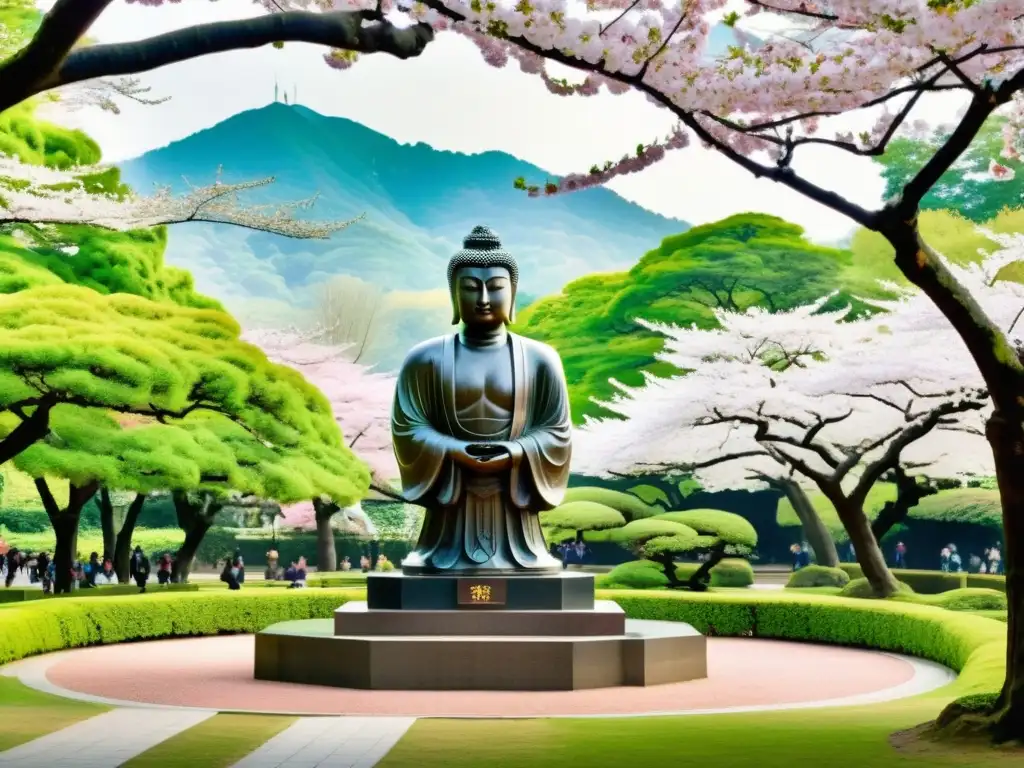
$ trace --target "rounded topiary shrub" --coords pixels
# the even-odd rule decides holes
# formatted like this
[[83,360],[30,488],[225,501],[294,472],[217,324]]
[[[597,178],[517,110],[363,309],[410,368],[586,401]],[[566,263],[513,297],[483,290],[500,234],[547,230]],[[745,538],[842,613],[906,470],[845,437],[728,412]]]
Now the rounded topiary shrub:
[[786,586],[788,588],[837,587],[845,587],[850,581],[850,577],[847,572],[840,568],[817,565],[808,565],[792,574]]
[[649,560],[637,560],[620,564],[609,573],[606,580],[606,585],[610,588],[648,589],[668,586],[668,580],[663,571],[662,566]]
[[987,610],[996,611],[1009,609],[1006,594],[995,589],[975,588],[963,588],[945,592],[937,597],[933,604],[954,611],[978,611]]
[[748,561],[738,558],[725,558],[710,571],[710,587],[748,587],[754,583],[754,572]]
[[[852,580],[844,587],[840,593],[840,597],[861,598],[871,598],[876,597],[867,578],[858,578]],[[908,585],[902,582],[898,582],[900,593],[913,594],[912,588]]]

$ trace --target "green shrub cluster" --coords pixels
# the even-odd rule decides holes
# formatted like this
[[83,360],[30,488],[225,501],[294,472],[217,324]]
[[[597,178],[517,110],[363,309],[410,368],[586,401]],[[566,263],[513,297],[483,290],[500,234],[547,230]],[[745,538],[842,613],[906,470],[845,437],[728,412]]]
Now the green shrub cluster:
[[[867,578],[862,577],[853,579],[840,591],[840,596],[850,598],[866,599],[874,597],[873,590]],[[904,593],[913,593],[913,589],[907,584],[897,580],[899,590]]]
[[963,588],[941,593],[928,601],[930,605],[935,605],[953,611],[1008,611],[1008,604],[1006,594],[997,590],[981,588]]
[[629,521],[652,516],[663,511],[660,507],[649,505],[636,496],[623,492],[605,488],[584,486],[568,489],[563,500],[563,504],[579,501],[587,501],[603,505],[619,512]]
[[[649,560],[635,560],[618,565],[600,581],[603,586],[610,589],[651,589],[668,587],[669,582],[661,565]],[[747,587],[754,583],[754,572],[749,563],[741,559],[725,558],[710,571],[710,587]],[[677,579],[684,581],[690,578],[699,568],[699,564],[687,563],[678,563],[675,569]]]
[[726,558],[719,562],[711,571],[710,587],[750,587],[754,582],[754,571],[749,562],[740,558]]
[[842,569],[812,564],[793,572],[786,586],[788,588],[845,587],[850,581],[850,576]]
[[[667,587],[668,581],[660,565],[649,560],[634,560],[616,566],[601,582],[608,588],[647,589]],[[685,578],[689,575],[680,575],[681,568],[677,566],[676,573],[679,578]]]

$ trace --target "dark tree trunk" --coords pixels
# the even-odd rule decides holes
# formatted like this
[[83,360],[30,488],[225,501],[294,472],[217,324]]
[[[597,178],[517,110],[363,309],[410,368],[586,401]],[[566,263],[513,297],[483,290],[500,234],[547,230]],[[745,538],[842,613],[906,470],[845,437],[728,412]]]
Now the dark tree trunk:
[[992,415],[987,426],[987,436],[993,450],[997,481],[1001,496],[1004,528],[1003,550],[1008,606],[1008,632],[1005,682],[991,720],[991,734],[997,743],[1024,739],[1024,561],[1024,462],[1024,427],[1019,412],[1017,418],[1011,420]]
[[903,522],[911,509],[918,505],[923,498],[937,493],[938,489],[933,486],[919,483],[916,478],[907,475],[900,466],[894,471],[897,488],[897,498],[893,501],[886,502],[872,525],[872,533],[877,541],[881,542],[885,535],[895,526]]
[[53,403],[45,403],[36,407],[32,414],[23,418],[19,424],[5,437],[0,442],[0,466],[12,459],[41,439],[45,437],[49,429],[49,418]]
[[35,483],[44,508],[48,515],[55,534],[55,549],[53,557],[54,569],[54,594],[69,593],[72,588],[72,572],[77,555],[77,537],[81,512],[86,503],[96,494],[97,483],[90,483],[83,486],[69,485],[68,504],[62,509],[57,504],[45,478],[36,478]]
[[785,494],[800,521],[804,534],[814,553],[816,562],[820,565],[830,567],[837,567],[841,564],[835,543],[829,531],[814,508],[806,493],[794,479],[786,478],[777,481],[778,486]]
[[337,505],[317,499],[313,502],[315,514],[317,537],[316,549],[317,565],[317,570],[321,572],[334,571],[337,566],[337,558],[334,532],[331,526],[331,519],[340,509]]
[[116,537],[113,505],[107,488],[103,487],[100,491],[98,502],[103,542],[103,559],[113,559],[115,552]]
[[129,583],[130,575],[131,542],[137,522],[142,511],[147,498],[145,494],[138,493],[128,509],[120,530],[117,535],[114,550],[114,567],[119,583],[125,584]]
[[51,521],[55,535],[54,568],[54,580],[53,591],[55,595],[72,592],[72,572],[77,553],[77,541],[80,513],[76,514],[68,511],[64,511]]
[[651,559],[662,566],[664,574],[669,582],[669,586],[674,588],[682,585],[676,574],[676,563],[673,555],[669,554],[654,555]]
[[721,542],[710,550],[708,559],[704,561],[698,569],[690,578],[687,583],[687,587],[694,591],[706,591],[710,580],[710,572],[725,556],[726,544]]
[[175,555],[172,564],[171,581],[175,583],[187,583],[193,562],[200,546],[222,505],[209,493],[201,493],[198,503],[193,503],[185,492],[174,492],[172,495],[180,528],[185,531],[185,539]]
[[173,560],[172,566],[171,581],[175,583],[188,583],[191,568],[199,547],[213,522],[201,517],[197,517],[186,533],[185,539],[179,548]]
[[862,508],[851,504],[844,498],[830,498],[852,542],[858,562],[876,597],[884,598],[896,594],[899,589],[898,583],[888,567],[878,542],[872,533],[871,526]]

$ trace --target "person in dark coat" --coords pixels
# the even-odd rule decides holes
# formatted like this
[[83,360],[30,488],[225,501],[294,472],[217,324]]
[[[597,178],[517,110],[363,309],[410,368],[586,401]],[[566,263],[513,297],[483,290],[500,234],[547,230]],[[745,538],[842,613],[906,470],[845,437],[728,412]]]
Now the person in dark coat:
[[150,562],[139,545],[134,548],[130,561],[130,576],[136,583],[141,593],[146,592],[146,584],[150,575],[151,567]]

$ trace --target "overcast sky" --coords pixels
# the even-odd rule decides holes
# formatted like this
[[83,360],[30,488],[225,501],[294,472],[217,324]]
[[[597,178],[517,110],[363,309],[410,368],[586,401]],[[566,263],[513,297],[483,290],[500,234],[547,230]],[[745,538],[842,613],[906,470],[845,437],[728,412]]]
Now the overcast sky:
[[[322,62],[323,48],[299,44],[222,54],[169,66],[143,76],[155,96],[171,96],[170,102],[156,106],[125,105],[120,116],[94,110],[69,114],[64,121],[82,127],[100,143],[109,161],[122,160],[164,145],[219,122],[240,111],[263,106],[273,100],[275,80],[290,93],[296,87],[299,103],[323,114],[350,118],[402,142],[424,142],[436,148],[471,153],[498,149],[558,174],[584,170],[596,162],[619,158],[638,143],[665,135],[673,123],[671,116],[635,94],[568,99],[551,95],[537,78],[525,75],[513,66],[498,70],[486,65],[469,41],[444,33],[419,58],[404,62],[382,55],[369,56],[347,71],[332,70]],[[689,147],[640,174],[616,180],[608,186],[647,209],[700,224],[750,209],[775,214],[803,225],[815,239],[834,240],[847,234],[853,226],[848,220],[773,182],[755,179],[713,151]],[[198,22],[251,16],[259,12],[251,0],[190,0],[153,8],[117,1],[88,33],[95,41],[112,42],[136,39]],[[873,163],[825,148],[806,147],[797,153],[796,171],[865,205],[879,204],[883,185]],[[914,114],[931,121],[948,121],[959,104],[947,98],[935,97]],[[836,130],[865,128],[873,119],[833,121]]]

